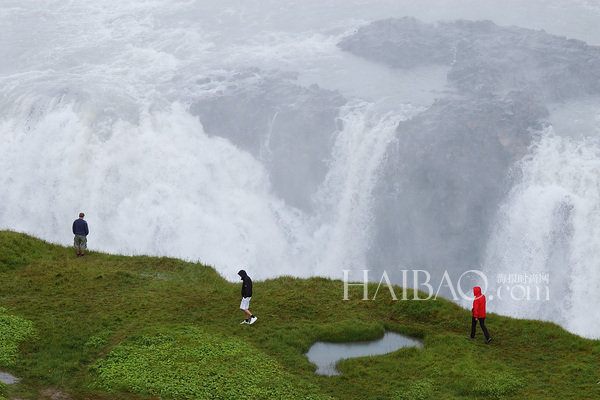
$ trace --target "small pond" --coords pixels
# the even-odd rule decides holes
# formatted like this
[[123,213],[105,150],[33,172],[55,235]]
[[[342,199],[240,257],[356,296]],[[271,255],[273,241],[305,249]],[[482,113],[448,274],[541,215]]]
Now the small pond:
[[381,339],[370,341],[340,343],[324,342],[317,342],[313,344],[306,355],[310,361],[318,367],[316,371],[317,374],[332,376],[341,374],[335,368],[336,363],[342,359],[379,355],[390,353],[404,347],[422,347],[422,343],[418,340],[392,332],[387,332]]
[[0,371],[0,382],[2,382],[5,384],[13,384],[19,382],[20,379],[19,379],[8,373]]

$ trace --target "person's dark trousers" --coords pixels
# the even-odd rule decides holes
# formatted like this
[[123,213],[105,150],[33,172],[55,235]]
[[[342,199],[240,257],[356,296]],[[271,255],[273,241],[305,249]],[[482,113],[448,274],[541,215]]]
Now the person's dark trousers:
[[[486,340],[490,338],[489,332],[488,331],[485,325],[485,318],[479,318],[480,325],[482,329],[485,336]],[[473,338],[475,337],[477,322],[476,318],[472,316],[472,324],[471,333],[470,337]]]

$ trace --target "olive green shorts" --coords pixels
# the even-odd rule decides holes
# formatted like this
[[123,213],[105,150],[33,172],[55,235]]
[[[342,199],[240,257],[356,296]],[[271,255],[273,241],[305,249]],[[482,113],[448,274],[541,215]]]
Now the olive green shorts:
[[74,240],[74,248],[78,250],[87,250],[87,236],[75,235]]

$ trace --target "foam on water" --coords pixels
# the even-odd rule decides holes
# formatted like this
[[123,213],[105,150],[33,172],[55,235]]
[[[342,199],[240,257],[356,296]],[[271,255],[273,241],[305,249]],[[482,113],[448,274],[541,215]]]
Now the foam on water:
[[190,115],[181,104],[175,103],[165,110],[143,110],[134,122],[117,118],[102,129],[98,129],[93,105],[70,102],[64,98],[50,100],[47,104],[37,95],[16,105],[13,117],[0,126],[4,144],[2,148],[0,182],[7,190],[0,191],[0,218],[3,226],[27,232],[54,242],[69,244],[71,240],[70,222],[79,210],[85,211],[90,225],[90,244],[92,248],[115,253],[165,255],[206,262],[213,265],[226,276],[233,277],[239,266],[252,266],[258,279],[287,274],[302,276],[313,274],[334,276],[340,265],[359,265],[365,248],[369,217],[369,194],[386,147],[393,138],[397,121],[415,112],[413,106],[401,111],[404,115],[384,115],[375,123],[365,115],[377,105],[367,104],[346,109],[341,116],[346,127],[337,134],[333,167],[319,196],[320,213],[309,217],[287,206],[271,193],[269,178],[261,163],[224,139],[206,136],[197,118]]
[[600,320],[598,283],[600,279],[600,137],[589,137],[578,139],[556,136],[551,128],[543,133],[530,155],[520,163],[518,172],[521,177],[499,211],[494,231],[488,247],[485,269],[491,279],[491,289],[487,295],[494,297],[490,303],[490,310],[517,317],[549,320],[559,323],[569,330],[588,337],[599,337],[594,322]]

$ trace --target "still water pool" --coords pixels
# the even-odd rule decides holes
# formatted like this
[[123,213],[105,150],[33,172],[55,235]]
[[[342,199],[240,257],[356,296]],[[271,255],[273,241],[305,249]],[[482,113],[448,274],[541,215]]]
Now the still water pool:
[[342,359],[386,354],[397,350],[404,347],[422,347],[422,343],[418,340],[392,332],[386,332],[382,339],[370,341],[338,343],[324,342],[318,342],[314,343],[306,354],[309,360],[318,367],[315,373],[330,376],[341,374],[335,368],[336,363]]
[[1,382],[5,384],[11,384],[16,383],[20,380],[19,379],[8,373],[0,371],[0,382]]

